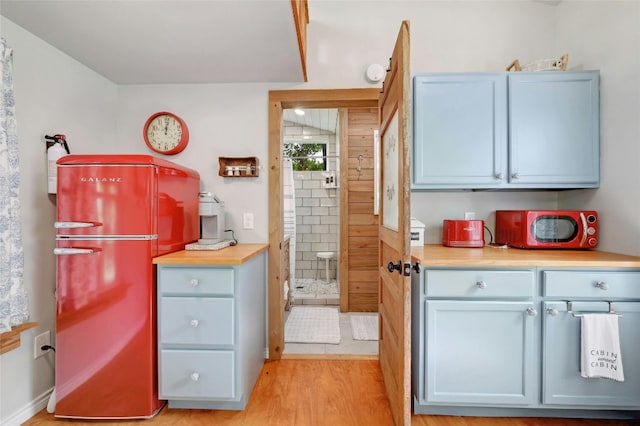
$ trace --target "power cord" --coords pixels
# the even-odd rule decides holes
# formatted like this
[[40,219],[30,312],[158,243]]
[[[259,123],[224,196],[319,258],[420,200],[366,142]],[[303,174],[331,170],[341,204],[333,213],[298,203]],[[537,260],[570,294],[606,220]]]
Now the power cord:
[[50,345],[44,345],[39,348],[43,351],[53,350],[55,353],[55,347],[54,347]]
[[233,246],[237,245],[238,241],[235,237],[234,231],[232,229],[228,229],[223,232],[231,232],[232,236],[232,243],[231,241],[230,245]]
[[493,244],[493,236],[489,228],[485,225],[484,224],[484,229],[489,233],[490,237],[490,241],[489,245]]

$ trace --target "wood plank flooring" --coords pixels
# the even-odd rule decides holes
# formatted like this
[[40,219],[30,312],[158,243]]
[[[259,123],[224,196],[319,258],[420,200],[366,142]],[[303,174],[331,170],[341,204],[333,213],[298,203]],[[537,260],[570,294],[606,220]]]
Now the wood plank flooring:
[[[385,392],[378,360],[287,359],[266,362],[245,410],[237,411],[163,409],[161,413],[153,419],[145,420],[111,422],[105,421],[93,422],[57,419],[44,410],[22,424],[28,426],[58,426],[65,425],[78,426],[82,425],[103,426],[109,425],[128,426],[198,425],[270,426],[389,426],[393,424],[388,401]],[[572,419],[517,418],[491,418],[440,416],[412,416],[412,426],[626,426],[640,422]]]

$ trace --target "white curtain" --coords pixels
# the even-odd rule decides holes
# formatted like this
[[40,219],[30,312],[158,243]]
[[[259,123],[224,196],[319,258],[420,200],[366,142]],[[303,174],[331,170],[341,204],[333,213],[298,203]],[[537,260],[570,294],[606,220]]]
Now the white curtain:
[[284,158],[283,163],[283,216],[284,234],[290,238],[290,279],[289,288],[294,288],[295,278],[296,231],[295,189],[293,173],[292,160],[288,158]]
[[19,170],[19,158],[12,73],[12,50],[6,43],[5,39],[0,39],[0,45],[1,75],[2,81],[0,97],[0,250],[0,333],[10,331],[11,327],[27,322],[29,318],[27,295],[23,280],[24,259],[21,234],[19,188],[20,181]]

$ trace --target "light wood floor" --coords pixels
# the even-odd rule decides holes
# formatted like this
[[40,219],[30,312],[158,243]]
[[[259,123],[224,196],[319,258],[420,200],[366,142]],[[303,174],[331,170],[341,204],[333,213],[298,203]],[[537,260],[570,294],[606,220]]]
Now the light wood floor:
[[[29,420],[23,425],[66,425],[116,425],[120,426],[173,425],[316,426],[388,426],[393,424],[382,380],[378,360],[287,359],[279,361],[267,361],[244,411],[193,410],[164,409],[156,418],[142,421],[98,422],[66,421],[55,418],[44,410]],[[412,416],[412,426],[593,426],[597,425],[620,426],[640,423],[627,421],[583,420],[577,419],[507,418],[491,418],[436,416]]]

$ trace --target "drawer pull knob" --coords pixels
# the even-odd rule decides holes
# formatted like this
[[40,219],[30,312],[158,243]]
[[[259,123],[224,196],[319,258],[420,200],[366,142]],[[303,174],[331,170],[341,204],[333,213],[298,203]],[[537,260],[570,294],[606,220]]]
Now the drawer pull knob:
[[190,280],[190,285],[193,287],[197,287],[199,284],[199,280],[194,278]]
[[193,372],[190,377],[192,381],[197,382],[199,379],[199,373],[195,372]]
[[192,319],[190,323],[190,324],[193,328],[197,328],[199,325],[199,321],[196,319]]
[[477,288],[481,289],[485,289],[487,288],[487,284],[483,281],[477,281],[475,285],[476,285]]
[[548,308],[547,311],[548,315],[553,316],[557,316],[558,314],[558,310],[554,308]]
[[600,281],[595,284],[596,288],[598,288],[605,291],[609,289],[609,285],[606,282]]
[[538,313],[536,309],[531,307],[530,307],[526,309],[526,311],[528,315],[533,317],[537,316]]

